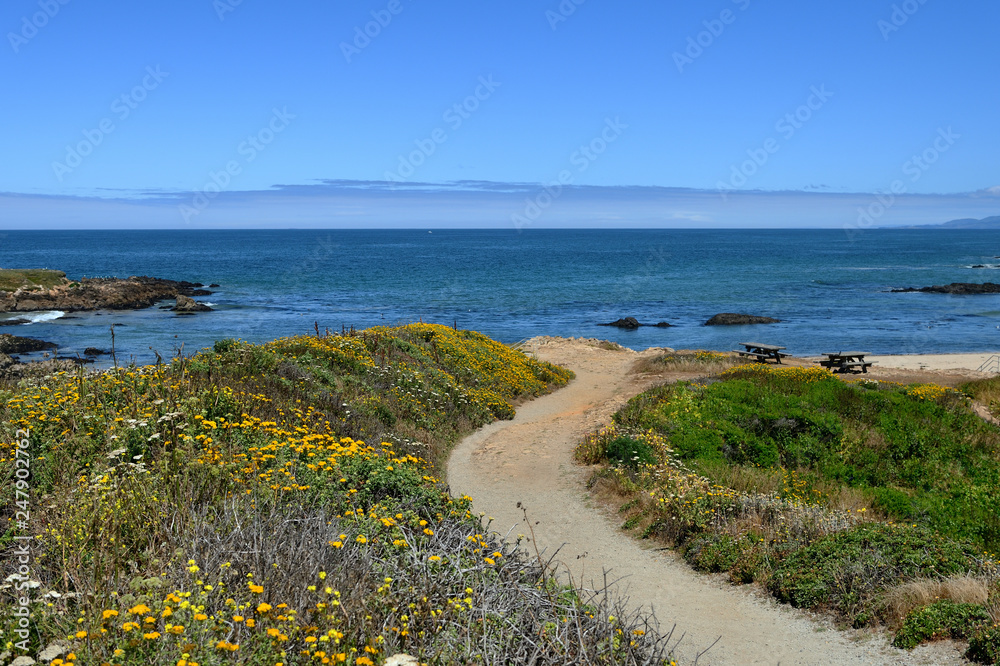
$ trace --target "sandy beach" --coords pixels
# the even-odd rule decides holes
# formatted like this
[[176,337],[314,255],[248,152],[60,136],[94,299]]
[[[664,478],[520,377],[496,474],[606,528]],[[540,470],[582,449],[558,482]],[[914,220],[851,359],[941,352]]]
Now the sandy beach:
[[[936,383],[941,385],[954,387],[971,380],[990,377],[1000,373],[1000,369],[997,365],[1000,352],[984,352],[978,353],[917,354],[897,355],[866,355],[866,360],[874,363],[866,375],[854,373],[853,377],[868,377],[902,383]],[[813,365],[825,357],[819,356],[787,358],[786,363],[798,365]],[[987,366],[983,372],[978,369]]]
[[935,354],[889,355],[866,357],[876,363],[878,367],[914,370],[929,370],[943,371],[947,370],[975,372],[992,358],[994,359],[992,365],[993,371],[983,375],[996,374],[996,357],[1000,355],[1000,351],[995,352],[973,353]]

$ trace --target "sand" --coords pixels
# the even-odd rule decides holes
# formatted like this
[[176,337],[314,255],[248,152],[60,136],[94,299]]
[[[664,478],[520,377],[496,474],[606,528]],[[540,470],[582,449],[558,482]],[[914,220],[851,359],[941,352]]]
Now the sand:
[[999,352],[974,353],[894,355],[871,356],[865,358],[874,362],[880,367],[916,370],[951,371],[976,373],[979,368],[993,359],[990,365],[992,372],[982,374],[982,376],[989,376],[997,373],[996,359],[1000,356]]
[[[676,625],[676,636],[685,635],[678,652],[684,663],[691,663],[699,651],[717,642],[698,664],[962,664],[960,645],[944,640],[907,652],[892,648],[883,632],[836,630],[828,619],[781,605],[750,586],[732,586],[723,577],[698,574],[670,550],[631,538],[619,529],[620,518],[595,502],[585,486],[592,468],[577,465],[572,451],[584,435],[600,427],[626,401],[655,382],[685,378],[680,374],[651,377],[631,373],[634,362],[662,350],[635,351],[606,349],[591,339],[532,338],[523,346],[529,354],[574,369],[578,377],[566,387],[520,406],[514,419],[488,425],[462,441],[450,457],[447,474],[453,493],[473,496],[474,509],[494,519],[490,527],[501,534],[530,534],[517,502],[525,504],[538,547],[550,554],[559,549],[557,558],[577,583],[590,588],[602,587],[603,571],[610,571],[617,592],[628,597],[633,607],[651,608],[666,629]],[[915,376],[919,382],[945,378],[950,382],[969,377],[968,372],[919,371],[919,364],[929,365],[929,357],[920,357],[901,369],[883,368],[871,375]],[[948,355],[941,368],[960,367],[955,357]],[[808,359],[794,359],[792,364],[809,365]]]

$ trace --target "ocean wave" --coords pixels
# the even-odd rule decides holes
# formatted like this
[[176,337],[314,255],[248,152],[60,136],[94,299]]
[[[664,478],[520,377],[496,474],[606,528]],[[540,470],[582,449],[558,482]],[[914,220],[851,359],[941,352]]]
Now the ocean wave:
[[975,264],[973,265],[967,265],[963,268],[972,269],[1000,269],[1000,264]]
[[25,325],[55,320],[65,315],[64,311],[38,311],[36,312],[19,312],[9,313],[10,316],[5,318],[9,319],[26,320]]

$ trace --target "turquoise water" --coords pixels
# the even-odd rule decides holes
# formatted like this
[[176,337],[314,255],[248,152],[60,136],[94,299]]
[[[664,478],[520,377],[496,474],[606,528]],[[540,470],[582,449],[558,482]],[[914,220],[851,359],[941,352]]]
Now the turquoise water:
[[[1000,295],[964,296],[887,293],[893,287],[1000,280],[1000,269],[970,267],[1000,265],[1000,232],[963,230],[874,230],[850,238],[839,230],[527,230],[341,231],[263,230],[259,231],[122,231],[8,232],[0,238],[0,267],[58,267],[71,277],[147,275],[222,285],[202,300],[214,304],[215,312],[183,317],[156,308],[135,312],[75,313],[27,325],[0,328],[0,332],[37,337],[60,344],[60,353],[74,354],[88,347],[110,348],[109,326],[115,322],[118,359],[154,360],[153,349],[168,358],[182,346],[186,354],[227,336],[259,341],[326,328],[357,327],[421,320],[476,329],[509,344],[539,334],[606,338],[633,348],[656,347],[729,349],[746,338],[781,345],[797,356],[858,347],[874,354],[1000,350]],[[784,323],[757,327],[705,327],[701,324],[718,312],[741,312],[777,317]],[[674,327],[623,331],[596,325],[625,316],[652,323],[668,320]]]

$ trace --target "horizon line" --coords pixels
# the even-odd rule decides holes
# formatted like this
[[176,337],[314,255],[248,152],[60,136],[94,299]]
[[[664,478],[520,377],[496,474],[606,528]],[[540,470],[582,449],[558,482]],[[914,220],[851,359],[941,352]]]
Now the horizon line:
[[[3,232],[47,233],[58,232],[122,231],[167,232],[183,231],[190,232],[287,231],[406,231],[410,232],[489,231],[513,231],[519,234],[528,231],[554,231],[559,232],[582,231],[787,231],[810,231],[843,230],[843,226],[783,227],[749,227],[745,226],[717,227],[694,226],[648,227],[595,227],[544,227],[538,226],[528,229],[519,229],[503,226],[483,227],[405,227],[401,226],[369,227],[194,227],[187,228],[181,227],[162,228],[107,226],[108,227],[31,229],[0,227],[0,239]],[[909,230],[936,229],[948,231],[988,231],[992,229],[974,228],[948,227],[940,223],[929,223],[920,225],[888,225],[871,227],[867,230]]]

